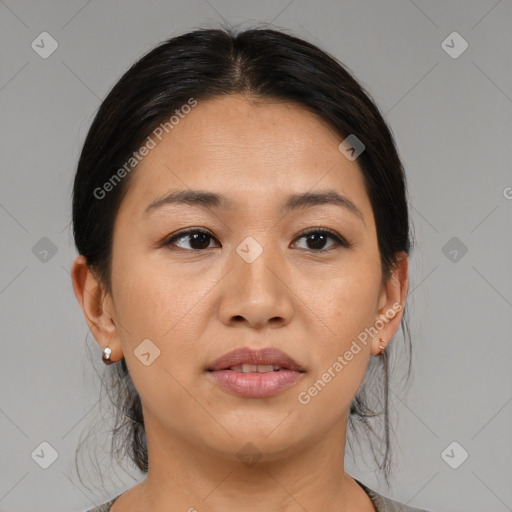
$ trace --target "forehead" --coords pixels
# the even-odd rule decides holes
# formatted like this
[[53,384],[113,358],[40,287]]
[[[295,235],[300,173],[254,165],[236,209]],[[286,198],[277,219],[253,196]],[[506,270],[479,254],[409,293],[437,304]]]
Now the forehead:
[[344,195],[351,196],[363,212],[370,207],[364,186],[363,175],[356,161],[350,161],[337,149],[342,138],[325,122],[316,115],[293,103],[274,100],[260,100],[234,95],[201,101],[179,120],[159,141],[153,136],[157,144],[138,164],[123,205],[140,213],[157,197],[168,191],[201,188],[223,193],[241,206],[253,201],[258,205],[275,200],[284,195],[328,188],[334,188]]

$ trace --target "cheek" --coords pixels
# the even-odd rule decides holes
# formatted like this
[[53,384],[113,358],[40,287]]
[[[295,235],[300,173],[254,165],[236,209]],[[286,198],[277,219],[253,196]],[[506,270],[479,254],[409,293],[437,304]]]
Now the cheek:
[[[197,367],[201,349],[198,345],[199,333],[204,327],[201,323],[203,318],[207,318],[207,302],[202,300],[211,286],[208,279],[193,278],[177,271],[170,271],[150,263],[145,258],[131,257],[124,259],[118,259],[113,267],[113,282],[116,311],[122,327],[118,330],[126,363],[135,386],[145,406],[156,415],[162,403],[174,404],[169,409],[169,413],[176,410],[190,410],[192,401],[188,392],[195,374],[191,376],[191,368]],[[138,347],[147,346],[152,360],[154,348],[151,344],[141,345],[148,338],[157,348],[158,356],[146,366],[138,356],[141,352]]]
[[170,268],[168,264],[157,264],[142,256],[138,257],[132,254],[130,258],[119,259],[113,267],[113,282],[116,311],[122,328],[118,330],[126,361],[137,372],[141,364],[136,357],[138,348],[142,341],[149,339],[159,349],[159,355],[154,364],[161,372],[165,368],[182,383],[191,378],[190,369],[197,367],[198,354],[202,353],[200,344],[201,336],[212,313],[208,293],[216,283],[215,276],[210,276],[203,272],[186,272],[182,269]]
[[311,352],[314,362],[312,372],[298,391],[297,400],[306,415],[313,418],[316,414],[328,415],[333,422],[346,412],[361,383],[365,373],[370,355],[370,339],[365,330],[374,324],[377,307],[379,274],[371,271],[371,267],[366,267],[366,272],[345,272],[332,279],[323,294],[316,293],[308,298],[311,307],[322,305],[312,328],[311,339],[315,339],[315,351]]
[[187,313],[191,310],[201,294],[201,281],[192,282],[181,272],[153,264],[148,258],[132,254],[129,258],[120,258],[113,264],[113,284],[116,307],[120,320],[126,324],[128,331],[133,335],[159,339],[178,325],[180,319],[186,317]]
[[310,272],[307,277],[309,284],[300,287],[305,291],[301,295],[307,304],[315,314],[316,322],[319,326],[323,326],[322,331],[330,346],[340,351],[355,336],[375,322],[378,306],[378,301],[380,290],[380,264],[377,258],[369,258],[362,255],[354,255],[347,258],[340,264],[319,275]]
[[310,339],[315,339],[315,350],[311,353],[314,361],[313,370],[298,392],[297,400],[306,415],[324,414],[327,409],[333,422],[345,413],[357,391],[364,376],[370,355],[370,339],[365,330],[375,323],[380,289],[380,261],[376,258],[360,256],[348,258],[328,275],[324,274],[321,279],[322,286],[318,286],[319,280],[315,280],[317,286],[309,286],[305,302],[315,313]]

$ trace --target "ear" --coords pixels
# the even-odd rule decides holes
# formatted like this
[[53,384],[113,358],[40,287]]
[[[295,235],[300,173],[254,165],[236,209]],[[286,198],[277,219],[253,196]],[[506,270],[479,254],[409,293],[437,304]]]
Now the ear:
[[108,346],[112,349],[111,360],[116,361],[122,358],[122,349],[119,337],[118,328],[118,324],[112,312],[113,308],[111,296],[105,292],[99,281],[88,266],[85,257],[81,255],[75,259],[72,266],[71,274],[74,293],[81,308],[85,319],[92,333],[102,350]]
[[400,325],[408,292],[408,257],[406,253],[402,251],[397,254],[397,261],[387,282],[383,287],[379,299],[377,316],[375,324],[375,329],[379,332],[372,338],[371,349],[371,355],[378,355],[381,351],[380,347],[381,343],[380,339],[385,340],[384,346],[386,346],[394,335]]

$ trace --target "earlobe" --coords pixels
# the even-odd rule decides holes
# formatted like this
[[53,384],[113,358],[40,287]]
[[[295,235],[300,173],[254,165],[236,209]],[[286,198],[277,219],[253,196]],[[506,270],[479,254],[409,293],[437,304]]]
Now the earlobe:
[[104,304],[109,301],[103,289],[103,288],[94,274],[88,266],[85,257],[81,255],[74,260],[72,267],[71,274],[74,293],[81,308],[82,312],[91,332],[103,351],[107,347],[111,348],[110,360],[117,360],[114,354],[120,350],[120,344],[118,339],[117,324],[114,317],[107,309]]
[[397,330],[400,324],[402,318],[408,290],[408,255],[404,252],[400,252],[397,256],[396,263],[388,280],[382,291],[379,301],[379,306],[377,319],[375,325],[378,331],[372,342],[371,349],[371,355],[378,355],[382,354]]

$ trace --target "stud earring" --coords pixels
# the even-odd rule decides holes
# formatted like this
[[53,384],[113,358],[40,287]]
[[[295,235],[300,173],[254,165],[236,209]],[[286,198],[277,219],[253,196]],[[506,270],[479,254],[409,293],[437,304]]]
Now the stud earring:
[[111,360],[112,349],[110,347],[106,347],[103,351],[102,358],[102,362],[103,360],[104,364],[109,365],[115,362],[116,361]]
[[379,355],[383,353],[386,347],[386,345],[387,341],[382,338],[379,338],[380,342],[380,346],[379,344],[380,350]]

